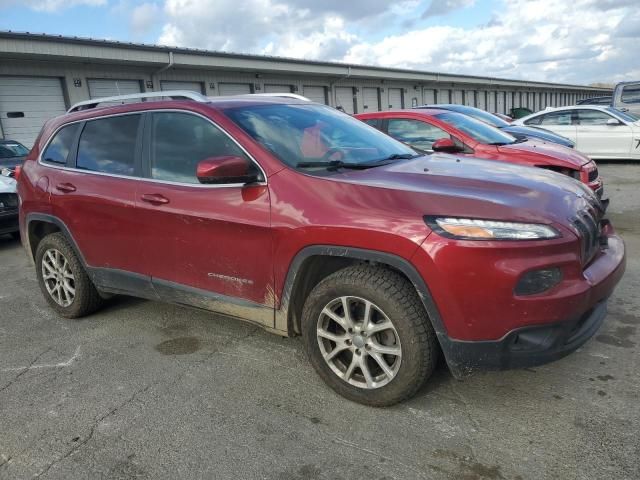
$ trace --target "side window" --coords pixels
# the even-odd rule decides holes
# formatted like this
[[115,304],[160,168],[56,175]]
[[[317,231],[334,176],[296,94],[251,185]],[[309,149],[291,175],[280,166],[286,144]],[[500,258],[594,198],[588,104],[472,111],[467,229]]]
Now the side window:
[[210,122],[193,114],[170,112],[152,113],[150,158],[151,162],[151,178],[162,180],[184,183],[199,184],[196,174],[198,162],[211,157],[226,156],[238,156],[246,158],[244,152],[224,133]]
[[609,115],[603,112],[595,110],[578,110],[578,124],[582,126],[587,126],[606,125],[607,121],[613,118]]
[[544,115],[538,115],[524,122],[525,125],[539,125],[544,117],[546,116]]
[[76,166],[80,169],[113,174],[133,176],[135,171],[135,158],[136,142],[141,115],[124,115],[88,121],[85,125],[80,137]]
[[621,100],[624,103],[640,103],[640,84],[634,84],[630,85],[624,86],[622,91]]
[[451,138],[449,134],[437,127],[427,123],[418,120],[402,119],[390,119],[388,126],[388,134],[396,139],[416,148],[424,151],[428,151],[432,150],[432,146],[435,141],[442,138]]
[[41,157],[44,162],[53,163],[63,165],[67,164],[67,158],[75,140],[80,123],[66,126],[59,130],[45,149]]
[[561,126],[568,125],[572,125],[572,111],[566,111],[562,112],[555,112],[544,115],[540,123],[542,125],[557,125]]
[[377,119],[364,119],[363,122],[377,129],[380,129],[380,123],[381,121]]

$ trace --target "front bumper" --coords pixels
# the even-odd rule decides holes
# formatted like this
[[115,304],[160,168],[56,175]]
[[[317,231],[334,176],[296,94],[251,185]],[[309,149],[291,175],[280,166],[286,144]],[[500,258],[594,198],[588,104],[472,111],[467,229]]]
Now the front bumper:
[[519,328],[510,332],[498,341],[458,341],[445,336],[439,339],[450,369],[456,377],[462,377],[477,371],[533,367],[557,360],[575,351],[593,336],[604,322],[607,309],[607,300],[603,299],[582,315],[564,322],[547,325],[539,325]]
[[19,231],[18,210],[0,211],[0,234],[6,234],[15,232]]

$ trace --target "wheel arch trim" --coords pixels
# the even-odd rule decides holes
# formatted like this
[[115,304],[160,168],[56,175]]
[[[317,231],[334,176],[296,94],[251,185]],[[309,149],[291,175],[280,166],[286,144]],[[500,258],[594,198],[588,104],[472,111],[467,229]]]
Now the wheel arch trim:
[[285,331],[290,335],[294,335],[293,322],[295,321],[291,307],[291,297],[299,279],[299,274],[305,261],[313,257],[339,257],[363,261],[370,261],[389,266],[403,273],[415,288],[426,311],[429,319],[438,337],[447,335],[447,332],[427,284],[412,264],[404,258],[394,254],[373,250],[357,248],[326,245],[312,245],[304,248],[298,252],[291,262],[285,280],[281,297],[280,307],[275,313],[275,326],[277,330]]

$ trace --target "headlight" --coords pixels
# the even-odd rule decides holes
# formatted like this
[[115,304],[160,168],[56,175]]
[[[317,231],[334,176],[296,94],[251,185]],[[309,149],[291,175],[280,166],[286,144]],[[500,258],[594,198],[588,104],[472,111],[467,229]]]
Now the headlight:
[[554,228],[548,225],[498,221],[466,218],[442,217],[425,217],[425,221],[436,233],[449,238],[472,240],[526,240],[551,239],[560,237],[560,233]]

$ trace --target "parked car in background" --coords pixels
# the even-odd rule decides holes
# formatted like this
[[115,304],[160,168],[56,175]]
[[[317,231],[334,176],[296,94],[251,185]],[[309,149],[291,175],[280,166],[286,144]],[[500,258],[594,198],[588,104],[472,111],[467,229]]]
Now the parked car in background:
[[605,96],[593,97],[585,99],[580,100],[575,104],[580,105],[603,105],[610,106],[612,102],[612,96],[608,95],[610,96]]
[[576,148],[593,159],[640,159],[640,119],[630,112],[622,112],[614,108],[595,105],[579,105],[559,108],[550,108],[515,121],[514,124],[529,126],[540,126],[553,131],[558,134],[568,137],[576,143]]
[[514,122],[512,121],[515,120],[511,117],[507,115],[500,113],[496,112],[493,112],[493,116],[494,115],[508,123]]
[[19,238],[18,207],[17,183],[13,177],[13,172],[6,168],[0,170],[0,235],[10,234],[15,238]]
[[137,94],[137,98],[158,100],[103,107],[95,100],[72,107],[71,112],[48,122],[25,162],[18,180],[21,231],[44,297],[57,314],[74,319],[98,310],[106,294],[118,293],[200,307],[251,321],[281,335],[301,335],[311,363],[330,387],[351,400],[375,406],[391,405],[414,394],[430,376],[442,351],[452,371],[459,376],[478,369],[499,369],[537,365],[568,355],[594,335],[605,319],[607,299],[625,271],[625,246],[609,222],[603,222],[604,205],[586,186],[559,174],[515,165],[469,159],[462,165],[455,155],[423,155],[357,120],[330,107],[298,99],[261,97],[206,97],[190,92],[187,100],[160,100],[172,92]]
[[437,151],[455,153],[460,157],[489,159],[547,169],[564,174],[581,181],[601,196],[603,191],[603,183],[599,175],[596,164],[580,152],[556,144],[542,143],[531,140],[522,141],[486,123],[453,111],[430,109],[414,109],[358,114],[356,117],[397,139],[421,151]]
[[565,137],[556,134],[548,130],[537,127],[530,127],[514,124],[507,122],[493,114],[477,108],[468,106],[453,104],[435,104],[433,105],[427,105],[415,108],[424,109],[437,109],[453,111],[467,115],[496,127],[520,140],[525,139],[535,139],[547,142],[559,144],[570,148],[574,148],[574,143]]
[[632,81],[628,82],[622,82],[616,85],[614,90],[612,106],[621,111],[632,114],[637,117],[640,117],[640,81]]
[[518,119],[531,114],[534,112],[532,110],[526,107],[512,107],[509,112],[509,116],[514,119]]
[[30,150],[20,143],[12,140],[0,139],[0,169],[5,168],[14,169],[16,166],[21,165],[29,151]]

